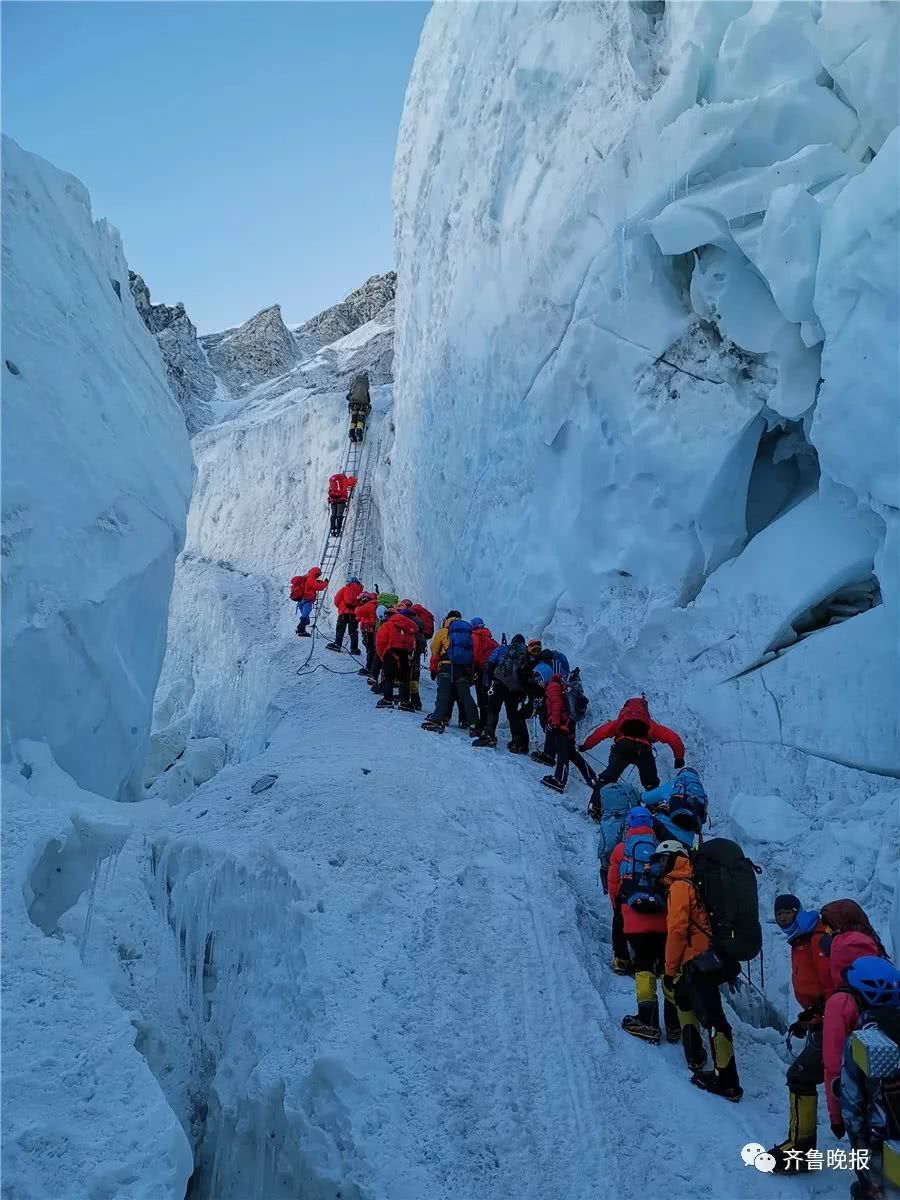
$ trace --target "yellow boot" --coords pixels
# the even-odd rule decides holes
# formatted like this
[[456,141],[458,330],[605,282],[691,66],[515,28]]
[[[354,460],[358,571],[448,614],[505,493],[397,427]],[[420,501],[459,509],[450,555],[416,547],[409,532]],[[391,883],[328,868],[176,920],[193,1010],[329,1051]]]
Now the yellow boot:
[[[789,1131],[787,1139],[769,1151],[776,1160],[775,1172],[781,1173],[808,1170],[808,1162],[806,1151],[815,1149],[817,1145],[817,1091],[806,1095],[789,1090]],[[794,1157],[788,1158],[787,1151],[799,1151],[801,1156],[799,1160]]]

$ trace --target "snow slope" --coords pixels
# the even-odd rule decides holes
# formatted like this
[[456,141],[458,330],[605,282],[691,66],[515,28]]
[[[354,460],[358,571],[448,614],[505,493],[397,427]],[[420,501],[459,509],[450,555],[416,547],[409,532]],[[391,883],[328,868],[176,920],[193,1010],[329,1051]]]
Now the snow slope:
[[154,695],[165,646],[167,604],[191,489],[191,454],[182,416],[168,388],[158,346],[141,321],[128,291],[128,271],[117,232],[104,221],[93,221],[87,192],[77,180],[5,139],[3,143],[3,598],[4,758],[12,741],[26,736],[46,740],[60,765],[83,787],[117,799],[134,798],[139,787]]

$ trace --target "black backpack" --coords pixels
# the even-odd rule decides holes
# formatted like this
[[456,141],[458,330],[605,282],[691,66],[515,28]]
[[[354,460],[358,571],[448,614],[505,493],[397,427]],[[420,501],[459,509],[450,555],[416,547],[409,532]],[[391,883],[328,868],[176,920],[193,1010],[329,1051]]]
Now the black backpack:
[[520,692],[525,690],[525,685],[522,680],[521,673],[526,667],[529,660],[526,643],[517,641],[510,644],[505,655],[496,666],[494,672],[494,678],[511,692]]
[[762,935],[758,905],[757,875],[760,871],[733,841],[723,838],[715,838],[703,843],[701,847],[692,852],[693,882],[710,920],[712,932],[712,949],[722,957],[736,962],[753,960],[762,949]]
[[570,717],[575,725],[585,717],[589,707],[589,701],[584,690],[580,676],[580,668],[576,667],[571,672],[567,680],[566,693],[566,701]]

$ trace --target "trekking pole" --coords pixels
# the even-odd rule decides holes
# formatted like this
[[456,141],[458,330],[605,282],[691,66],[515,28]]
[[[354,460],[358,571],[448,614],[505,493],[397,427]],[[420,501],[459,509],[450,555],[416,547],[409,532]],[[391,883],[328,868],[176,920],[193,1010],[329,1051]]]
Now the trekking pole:
[[760,957],[760,982],[762,991],[765,992],[764,954],[764,948],[761,944]]

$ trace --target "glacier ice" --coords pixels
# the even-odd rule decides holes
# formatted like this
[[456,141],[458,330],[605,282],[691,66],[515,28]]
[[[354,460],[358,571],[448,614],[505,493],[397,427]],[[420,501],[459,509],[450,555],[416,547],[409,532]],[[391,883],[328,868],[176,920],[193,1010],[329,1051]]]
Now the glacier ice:
[[3,139],[4,354],[18,369],[4,380],[3,447],[3,636],[4,754],[11,739],[46,738],[61,766],[87,789],[118,798],[137,798],[154,695],[165,646],[167,604],[191,489],[191,456],[183,418],[168,388],[158,348],[130,301],[127,266],[117,232],[104,221],[93,222],[88,194],[77,180]]

